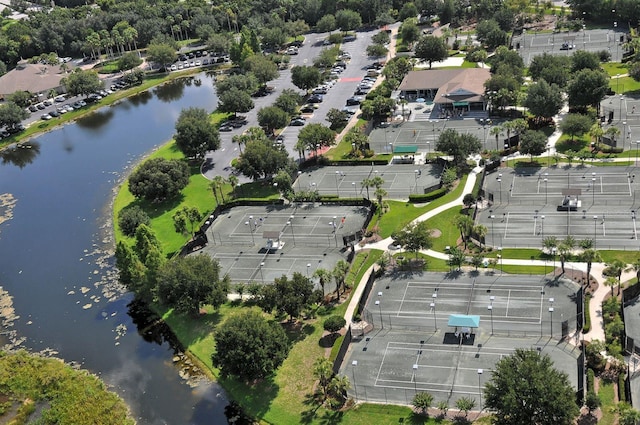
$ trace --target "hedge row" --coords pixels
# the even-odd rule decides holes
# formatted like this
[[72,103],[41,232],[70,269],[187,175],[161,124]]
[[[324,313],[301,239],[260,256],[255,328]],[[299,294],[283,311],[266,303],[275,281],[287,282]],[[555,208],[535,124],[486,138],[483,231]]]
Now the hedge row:
[[337,356],[343,341],[344,337],[345,336],[341,335],[335,340],[330,353],[329,360],[333,363],[335,360]]
[[601,147],[601,152],[607,154],[618,154],[623,152],[623,148],[613,147]]
[[620,373],[618,376],[618,393],[619,401],[622,402],[626,402],[626,398],[625,383],[626,377],[624,373]]
[[585,315],[585,322],[583,330],[583,333],[587,333],[590,331],[591,325],[591,318],[589,312],[589,306],[591,298],[591,295],[587,294],[585,297],[585,302],[583,314]]
[[409,196],[409,202],[420,203],[432,201],[441,197],[448,193],[448,189],[444,188],[437,189],[433,191],[426,194],[413,194]]
[[594,370],[588,367],[586,376],[587,380],[587,392],[594,392],[594,388],[595,374]]

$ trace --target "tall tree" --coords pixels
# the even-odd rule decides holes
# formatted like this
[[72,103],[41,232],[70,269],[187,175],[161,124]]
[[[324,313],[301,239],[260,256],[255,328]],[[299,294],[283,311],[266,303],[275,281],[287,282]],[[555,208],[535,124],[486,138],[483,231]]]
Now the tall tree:
[[220,144],[220,140],[218,130],[211,122],[208,114],[203,108],[193,108],[182,109],[175,126],[176,130],[175,140],[177,147],[184,153],[187,158],[193,158],[202,160],[208,151],[218,150]]
[[183,206],[180,210],[176,211],[176,212],[173,216],[174,225],[176,232],[181,233],[189,233],[193,237],[195,233],[195,228],[198,223],[202,220],[202,215],[196,207]]
[[584,108],[590,106],[597,107],[607,93],[609,86],[609,78],[605,71],[588,69],[583,69],[574,73],[572,79],[567,88],[569,106],[576,108]]
[[581,253],[579,257],[580,261],[585,262],[587,266],[587,286],[591,278],[590,273],[591,275],[591,269],[594,262],[598,262],[602,261],[602,259],[599,252],[592,248],[588,248]]
[[537,156],[545,152],[546,148],[546,135],[541,131],[535,130],[528,130],[523,132],[520,138],[520,142],[519,147],[520,153],[525,155],[529,154],[532,162],[533,155]]
[[465,133],[466,134],[461,134],[453,129],[445,129],[440,135],[436,143],[436,149],[453,157],[453,162],[458,165],[464,165],[467,157],[471,154],[480,152],[482,145],[481,141],[474,135]]
[[394,241],[407,251],[415,254],[415,258],[417,259],[419,250],[429,249],[433,246],[432,229],[429,228],[426,221],[417,222],[410,223],[400,230],[394,232],[392,235]]
[[262,108],[258,111],[257,116],[259,125],[264,128],[267,134],[273,134],[274,130],[279,128],[283,128],[287,125],[289,118],[288,114],[277,106],[269,106]]
[[287,335],[279,324],[264,318],[260,312],[253,310],[246,310],[231,315],[218,327],[214,335],[216,351],[212,355],[213,364],[220,368],[223,375],[234,375],[246,381],[251,381],[269,376],[280,366],[287,356],[290,345]]
[[230,288],[230,282],[228,276],[220,276],[220,265],[216,260],[205,254],[200,254],[183,257],[178,256],[166,263],[161,268],[158,275],[158,286],[157,291],[159,301],[165,305],[174,308],[176,312],[196,315],[203,304],[210,304],[216,309],[225,302]]
[[320,72],[316,67],[312,66],[294,66],[291,71],[291,76],[293,84],[297,87],[308,92],[311,89],[317,86],[322,80]]
[[77,67],[76,70],[63,79],[61,82],[66,88],[68,93],[72,95],[81,95],[86,96],[102,88],[104,83],[99,79],[98,74],[94,71],[84,71]]
[[10,130],[16,128],[22,121],[22,120],[26,119],[29,115],[26,110],[15,103],[10,101],[0,105],[0,128],[6,126]]
[[515,353],[498,361],[492,374],[491,380],[485,384],[485,406],[494,411],[495,423],[506,425],[521,425],[525,424],[548,425],[571,425],[579,411],[575,401],[575,394],[566,374],[555,369],[551,360],[548,355],[539,353],[534,350],[516,349]]
[[219,102],[218,109],[222,112],[226,112],[233,113],[236,117],[238,112],[245,113],[249,111],[254,107],[254,103],[250,96],[250,94],[235,87],[231,87],[229,90],[219,93]]
[[432,66],[432,63],[444,60],[448,57],[448,49],[443,39],[441,38],[430,35],[425,35],[416,42],[415,49],[415,57],[421,60],[428,62],[430,70]]
[[342,9],[337,12],[335,16],[336,24],[338,28],[345,33],[352,31],[362,26],[362,20],[360,14],[352,10],[348,9]]
[[531,113],[537,117],[550,118],[558,114],[564,104],[562,92],[559,87],[555,85],[551,85],[544,80],[541,80],[529,86],[526,97],[524,101],[524,106],[528,108]]

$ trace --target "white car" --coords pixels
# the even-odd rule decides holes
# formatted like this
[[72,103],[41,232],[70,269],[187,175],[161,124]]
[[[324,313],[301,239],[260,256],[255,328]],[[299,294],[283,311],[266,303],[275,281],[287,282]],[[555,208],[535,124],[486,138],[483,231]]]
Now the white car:
[[177,65],[174,64],[170,67],[171,71],[176,71],[177,69]]

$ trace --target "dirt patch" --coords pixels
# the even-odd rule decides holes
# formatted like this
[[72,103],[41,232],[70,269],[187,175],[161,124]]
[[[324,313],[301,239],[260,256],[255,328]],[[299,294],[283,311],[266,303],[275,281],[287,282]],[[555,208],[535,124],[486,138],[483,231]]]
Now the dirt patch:
[[13,210],[17,201],[13,196],[14,195],[7,193],[3,193],[5,194],[0,194],[0,224],[13,218]]
[[431,236],[434,238],[438,238],[442,236],[442,234],[441,230],[437,229],[433,229],[431,232]]

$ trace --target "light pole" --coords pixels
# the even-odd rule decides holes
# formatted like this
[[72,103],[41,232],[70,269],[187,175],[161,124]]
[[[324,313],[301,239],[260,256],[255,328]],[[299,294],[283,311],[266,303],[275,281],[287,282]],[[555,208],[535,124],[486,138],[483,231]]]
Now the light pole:
[[548,310],[550,314],[550,336],[553,337],[553,316],[554,308],[553,306],[554,298],[549,298],[550,306]]
[[631,213],[633,224],[633,237],[636,241],[638,239],[637,235],[636,218],[636,211],[632,209]]
[[495,334],[494,333],[493,314],[493,301],[495,300],[495,296],[490,296],[490,305],[487,307],[490,313],[491,321],[491,335]]
[[493,210],[491,210],[489,211],[490,215],[489,218],[491,219],[492,235],[492,246],[495,246],[495,236],[494,229],[495,215],[493,215]]
[[306,268],[307,273],[307,277],[309,278],[309,274],[311,265],[310,263],[307,263]]
[[384,324],[382,319],[381,304],[380,300],[376,300],[375,303],[375,305],[377,305],[379,309],[380,318],[381,324],[381,329],[384,329]]
[[427,159],[428,159],[430,152],[430,141],[428,141],[426,142],[427,146]]
[[298,189],[300,192],[301,188],[301,181],[300,183],[301,179],[302,171],[298,171],[297,173],[298,179]]
[[419,170],[414,170],[415,185],[415,189],[416,193],[418,193],[417,184],[417,179],[419,174]]
[[593,216],[594,224],[594,249],[598,248],[597,247],[597,236],[596,229],[598,216],[596,215]]
[[358,366],[358,362],[357,360],[353,360],[352,363],[352,374],[354,386],[355,396],[356,402],[358,397],[357,394],[357,390],[356,377],[355,372],[357,364]]
[[261,276],[262,283],[264,284],[264,281],[263,270],[262,270],[265,264],[266,263],[262,262],[260,264],[260,268],[259,268]]
[[547,204],[548,196],[548,179],[546,176],[543,181],[544,181],[545,185],[545,205]]
[[500,185],[499,187],[500,191],[499,193],[500,195],[500,204],[502,204],[502,174],[500,173],[499,172],[497,180]]
[[416,375],[419,365],[417,364],[413,364],[412,369],[413,371],[412,376],[412,380],[414,383],[414,392],[418,393],[417,392],[417,386],[416,379]]
[[637,168],[638,162],[638,146],[640,143],[640,141],[636,141],[635,144],[636,144],[635,155],[635,165]]
[[555,247],[554,246],[551,250],[551,251],[553,258],[553,273],[555,277],[555,259],[557,251],[557,248]]
[[338,198],[340,197],[339,192],[339,184],[338,179],[339,175],[339,171],[335,171],[335,178],[337,194]]
[[291,228],[293,243],[295,247],[295,238],[293,226],[293,220],[294,216],[290,216],[290,221],[287,222],[287,225]]
[[486,142],[487,144],[486,135],[487,130],[486,126],[488,121],[489,121],[488,119],[480,118],[480,122],[483,129],[483,134],[484,132],[483,139],[483,147],[486,151]]
[[352,182],[352,186],[354,190],[354,193],[356,199],[357,197],[357,193],[356,182]]
[[481,377],[483,373],[483,369],[479,369],[477,370],[478,376],[478,381],[479,399],[480,400],[479,407],[481,411],[482,409],[482,401],[481,382]]
[[247,220],[244,224],[249,226],[251,236],[253,245],[255,245],[254,235],[253,234],[253,230],[251,228],[251,223],[248,221]]
[[437,331],[437,325],[436,308],[435,299],[433,300],[435,301],[430,303],[430,307],[433,313],[434,323],[434,330]]
[[543,215],[540,216],[541,220],[541,232],[542,240],[544,240],[544,224],[545,216]]
[[592,205],[595,205],[595,198],[596,182],[596,178],[594,177],[592,177]]
[[502,261],[502,254],[501,256],[502,246],[498,247],[499,254],[497,254],[497,257],[500,263],[500,275],[501,277],[503,272]]

